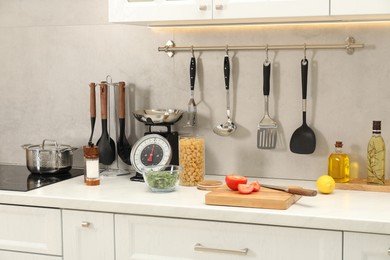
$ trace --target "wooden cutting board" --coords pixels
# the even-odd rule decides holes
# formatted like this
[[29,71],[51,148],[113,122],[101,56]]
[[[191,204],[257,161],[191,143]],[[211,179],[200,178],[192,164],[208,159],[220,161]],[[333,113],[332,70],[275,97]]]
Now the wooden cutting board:
[[207,193],[205,196],[205,203],[208,205],[235,206],[240,207],[261,208],[272,209],[278,209],[283,210],[287,209],[297,201],[301,198],[301,196],[262,187],[260,191],[249,194],[241,194],[237,191],[233,191],[226,187],[220,188]]
[[336,183],[336,189],[347,190],[369,191],[380,192],[390,192],[390,180],[386,180],[384,185],[379,185],[367,184],[367,180],[366,179],[356,178],[358,179],[353,179],[351,180],[347,183]]

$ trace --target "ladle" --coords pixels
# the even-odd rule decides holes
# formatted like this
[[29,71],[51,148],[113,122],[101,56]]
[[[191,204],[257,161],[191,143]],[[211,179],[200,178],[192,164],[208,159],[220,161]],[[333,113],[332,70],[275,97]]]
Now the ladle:
[[227,121],[221,124],[214,127],[213,132],[218,135],[223,136],[227,136],[235,132],[237,128],[237,127],[231,119],[230,100],[229,88],[230,74],[230,65],[228,53],[226,50],[226,54],[224,58],[224,71],[225,85],[226,93],[227,117]]

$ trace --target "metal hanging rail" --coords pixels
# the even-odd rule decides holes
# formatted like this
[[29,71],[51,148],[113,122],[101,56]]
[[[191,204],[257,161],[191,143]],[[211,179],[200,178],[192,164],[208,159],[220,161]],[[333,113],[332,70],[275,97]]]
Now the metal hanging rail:
[[364,48],[364,44],[360,43],[355,43],[355,39],[351,36],[346,38],[345,42],[340,44],[283,44],[274,44],[252,45],[243,45],[235,46],[231,45],[219,46],[175,46],[175,43],[171,40],[167,42],[165,46],[158,47],[158,51],[162,51],[166,52],[169,57],[173,57],[176,51],[192,51],[190,52],[198,51],[219,51],[242,50],[294,50],[298,49],[302,50],[315,49],[345,49],[348,54],[353,54],[356,47],[357,48]]

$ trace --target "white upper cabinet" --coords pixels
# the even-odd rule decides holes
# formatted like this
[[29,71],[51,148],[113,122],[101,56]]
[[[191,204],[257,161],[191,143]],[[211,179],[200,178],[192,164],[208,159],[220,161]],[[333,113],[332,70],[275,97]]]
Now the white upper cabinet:
[[213,11],[213,19],[254,19],[275,18],[298,17],[328,16],[329,16],[329,0],[270,0],[214,0],[213,3],[214,10]]
[[204,20],[208,20],[212,19],[212,0],[109,0],[109,22],[133,22],[146,23],[160,21],[162,22],[167,21],[181,21]]
[[363,0],[331,0],[331,15],[373,15],[390,14],[390,0],[369,0],[371,1]]
[[365,0],[109,0],[109,22],[123,22],[136,24],[161,25],[217,24],[237,24],[271,22],[325,21],[342,20],[376,20],[390,17],[390,0],[373,0],[369,1]]
[[123,22],[147,24],[167,24],[171,23],[180,24],[195,24],[232,23],[242,23],[258,21],[260,20],[274,18],[278,19],[283,18],[287,18],[291,19],[301,17],[308,17],[329,16],[329,0],[231,0],[109,0],[109,22]]

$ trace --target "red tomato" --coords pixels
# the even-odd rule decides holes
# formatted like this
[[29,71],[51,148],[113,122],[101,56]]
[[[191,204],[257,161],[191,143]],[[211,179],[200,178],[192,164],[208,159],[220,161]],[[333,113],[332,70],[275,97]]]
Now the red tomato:
[[254,190],[254,188],[252,184],[240,184],[239,183],[238,188],[239,193],[244,194],[249,194],[253,192]]
[[253,191],[255,192],[259,191],[261,187],[260,183],[256,180],[254,181],[249,185],[252,185],[253,187]]
[[239,175],[227,175],[225,178],[226,185],[232,190],[237,191],[238,189],[238,185],[241,184],[246,184],[247,182],[247,178],[243,176]]

